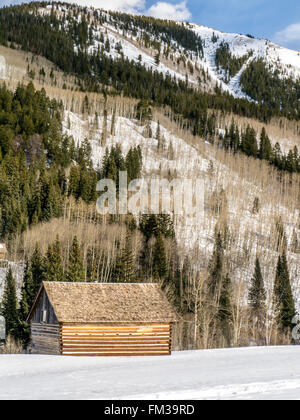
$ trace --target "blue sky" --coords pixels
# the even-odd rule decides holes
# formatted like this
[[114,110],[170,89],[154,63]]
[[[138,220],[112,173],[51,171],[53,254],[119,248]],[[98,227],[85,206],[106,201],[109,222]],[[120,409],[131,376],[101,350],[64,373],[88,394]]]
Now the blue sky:
[[[294,0],[185,0],[75,0],[66,0],[70,2],[75,2],[85,5],[92,5],[96,7],[111,8],[133,13],[140,13],[150,15],[157,17],[181,20],[188,20],[228,32],[234,32],[247,34],[249,33],[255,36],[272,40],[282,45],[295,49],[300,50],[300,0]],[[21,3],[21,0],[0,0],[0,6],[15,3]]]

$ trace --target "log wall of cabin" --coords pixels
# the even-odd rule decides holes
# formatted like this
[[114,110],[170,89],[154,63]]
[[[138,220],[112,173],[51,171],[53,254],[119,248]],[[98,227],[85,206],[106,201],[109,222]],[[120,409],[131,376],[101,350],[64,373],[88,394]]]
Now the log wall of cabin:
[[41,354],[54,354],[56,355],[61,353],[60,348],[60,327],[52,306],[45,291],[44,290],[37,304],[32,318],[31,325],[31,343],[32,353]]
[[64,323],[61,327],[61,354],[65,355],[80,356],[138,356],[171,355],[171,324],[142,324],[138,325],[120,324],[68,324]]
[[60,328],[59,324],[55,325],[39,323],[35,323],[31,322],[31,348],[33,354],[44,354],[57,355],[61,354],[60,347]]

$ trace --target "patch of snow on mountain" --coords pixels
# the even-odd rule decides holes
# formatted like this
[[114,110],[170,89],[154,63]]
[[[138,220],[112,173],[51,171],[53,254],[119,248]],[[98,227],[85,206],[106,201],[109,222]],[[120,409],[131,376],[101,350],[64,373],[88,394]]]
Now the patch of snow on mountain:
[[16,281],[17,290],[17,294],[20,299],[20,295],[23,278],[24,269],[24,265],[22,262],[18,263],[11,261],[2,260],[1,262],[0,260],[0,302],[2,299],[5,286],[5,280],[8,273],[10,267],[12,269],[12,273]]

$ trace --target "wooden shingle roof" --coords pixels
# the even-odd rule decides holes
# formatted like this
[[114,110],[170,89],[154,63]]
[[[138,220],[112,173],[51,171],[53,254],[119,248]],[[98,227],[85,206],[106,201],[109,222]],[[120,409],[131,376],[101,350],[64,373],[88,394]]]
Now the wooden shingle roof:
[[[66,323],[94,323],[101,322],[108,323],[147,322],[156,323],[177,321],[178,317],[173,308],[161,290],[159,284],[141,283],[78,283],[56,282],[44,282],[40,291],[45,290],[59,322]],[[28,318],[30,319],[34,311],[35,304]]]

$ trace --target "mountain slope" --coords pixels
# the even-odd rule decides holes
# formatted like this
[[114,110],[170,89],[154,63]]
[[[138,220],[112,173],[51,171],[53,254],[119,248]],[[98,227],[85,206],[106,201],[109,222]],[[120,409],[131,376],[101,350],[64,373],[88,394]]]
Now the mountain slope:
[[[233,95],[240,96],[245,95],[240,84],[240,76],[253,60],[262,59],[273,71],[278,69],[281,77],[286,78],[291,77],[295,80],[299,79],[300,75],[300,53],[278,46],[267,40],[252,38],[249,36],[230,33],[226,33],[203,26],[194,24],[190,26],[204,41],[204,61],[207,66],[209,72],[215,80],[222,83],[222,88],[230,91]],[[238,58],[245,57],[250,54],[236,75],[230,79],[228,84],[224,84],[223,80],[225,76],[225,72],[222,68],[218,70],[216,67],[216,53],[218,49],[225,42],[229,47],[230,54]]]
[[[64,71],[76,74],[83,80],[83,87],[92,90],[107,86],[128,96],[134,96],[137,88],[141,89],[141,95],[160,103],[169,105],[175,110],[176,106],[171,97],[172,90],[187,95],[188,86],[198,93],[215,94],[211,97],[200,98],[204,102],[209,101],[208,106],[241,114],[245,108],[253,116],[268,119],[270,114],[285,115],[291,118],[299,118],[300,85],[299,84],[300,58],[298,53],[275,45],[267,41],[236,34],[227,34],[199,25],[169,21],[91,9],[63,3],[34,3],[20,6],[0,10],[0,42],[6,44],[11,42],[21,45],[23,49],[42,55],[54,62]],[[263,109],[248,105],[244,102],[233,101],[233,98],[251,100],[261,105]],[[190,116],[192,111],[178,109],[176,112]],[[28,31],[29,25],[35,28],[36,37]],[[196,101],[189,92],[187,102]],[[171,91],[162,94],[168,85]],[[135,87],[130,84],[131,78]],[[156,92],[155,85],[160,93]]]
[[[89,52],[91,53],[101,47],[101,35],[108,39],[112,47],[108,53],[114,58],[120,57],[122,54],[131,60],[142,63],[147,67],[162,73],[171,75],[183,80],[188,76],[190,83],[198,85],[199,70],[204,70],[214,83],[219,83],[222,89],[237,97],[248,97],[240,84],[240,77],[252,61],[260,59],[269,67],[270,71],[278,71],[281,78],[292,78],[295,82],[300,76],[300,53],[279,46],[269,41],[232,33],[225,33],[202,25],[174,22],[177,27],[185,29],[185,37],[190,43],[174,38],[174,33],[169,33],[159,32],[167,22],[148,18],[148,23],[145,28],[140,17],[131,17],[127,15],[90,9],[80,9],[77,19],[89,14],[95,16],[91,20],[92,40]],[[224,43],[228,45],[230,54],[235,58],[248,57],[238,72],[228,83],[224,83],[226,69],[216,67],[216,52]],[[71,12],[69,5],[58,5],[55,13],[62,18]],[[45,8],[40,8],[39,13],[43,15],[51,15],[55,6],[49,5]],[[160,49],[161,63],[155,63],[155,56]],[[190,72],[191,66],[181,65],[181,61],[192,65],[196,71]],[[201,46],[200,51],[194,48],[197,40]],[[101,15],[102,20],[100,24],[95,17]],[[191,32],[197,35],[194,40]]]

